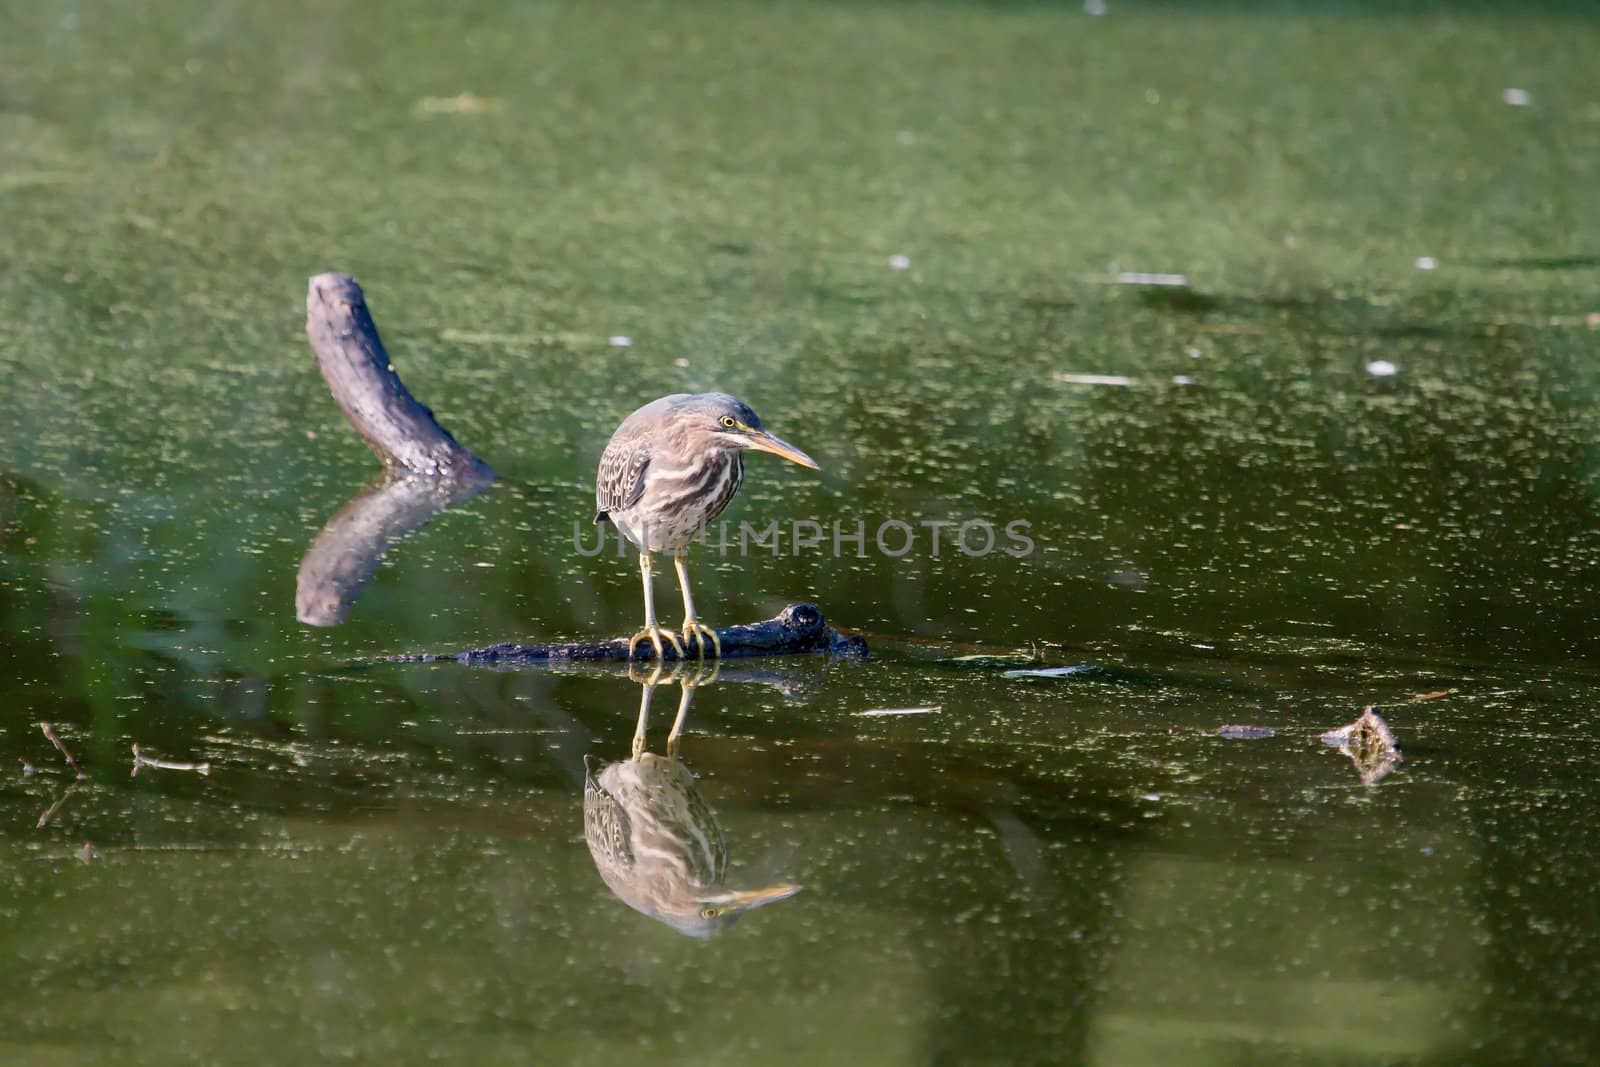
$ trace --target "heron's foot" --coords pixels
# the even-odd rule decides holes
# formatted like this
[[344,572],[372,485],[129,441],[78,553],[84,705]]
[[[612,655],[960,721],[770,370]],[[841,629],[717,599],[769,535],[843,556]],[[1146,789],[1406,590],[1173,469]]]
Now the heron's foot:
[[721,659],[720,640],[715,630],[701,622],[698,618],[691,616],[683,623],[683,636],[685,647],[693,640],[697,648],[697,656],[704,659],[706,638],[710,639],[713,658]]
[[[663,676],[667,669],[667,665],[663,662],[650,662],[648,666],[636,665],[631,659],[627,668],[629,680],[647,686],[653,689],[663,680]],[[676,678],[679,666],[674,663],[672,673],[666,677],[669,682]]]
[[636,648],[642,641],[649,641],[657,659],[665,659],[663,641],[671,645],[680,660],[685,658],[684,648],[675,634],[670,631],[662,629],[658,624],[652,622],[630,639],[628,649],[629,658],[632,659]]
[[671,680],[677,681],[684,690],[691,690],[700,686],[709,684],[717,680],[720,671],[721,661],[717,659],[708,664],[701,662],[697,663],[692,669],[679,674],[674,674]]

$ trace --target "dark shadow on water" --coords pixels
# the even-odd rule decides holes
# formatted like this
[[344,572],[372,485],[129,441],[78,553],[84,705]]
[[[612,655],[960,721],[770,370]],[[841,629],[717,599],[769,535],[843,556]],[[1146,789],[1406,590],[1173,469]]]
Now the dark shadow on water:
[[[1563,15],[1591,21],[1600,16],[1600,6],[1580,0],[1533,0],[1511,5],[1492,0],[1138,0],[1137,5],[1131,0],[941,0],[946,4],[1015,12],[1054,11],[1091,18],[1091,13],[1114,19],[1122,8],[1230,16],[1247,15],[1309,16],[1337,18],[1366,18],[1382,16],[1417,17],[1461,15],[1468,16],[1503,16],[1511,12],[1543,15]],[[903,0],[883,6],[912,8],[924,0]],[[862,0],[834,0],[840,6],[867,6]]]
[[1548,271],[1579,270],[1590,269],[1600,267],[1600,256],[1592,255],[1568,255],[1570,256],[1489,258],[1466,261],[1469,265],[1487,268]]
[[1224,306],[1223,298],[1182,286],[1161,286],[1157,287],[1137,287],[1136,292],[1141,303],[1157,310],[1196,314],[1216,310]]
[[[1518,329],[1539,330],[1552,325],[1547,319],[1520,317],[1492,292],[1460,287],[1399,297],[1376,290],[1369,296],[1338,296],[1322,293],[1296,294],[1213,293],[1187,286],[1130,286],[1135,301],[1152,310],[1199,320],[1198,329],[1208,332],[1254,334],[1315,334],[1341,338],[1364,337],[1387,339],[1452,339],[1477,341]],[[1556,270],[1583,268],[1600,262],[1576,256],[1566,260],[1479,261],[1474,265]]]
[[[1578,0],[1536,0],[1510,5],[1494,0],[1141,0],[1139,7],[1147,9],[1175,10],[1232,15],[1243,14],[1304,15],[1335,17],[1462,15],[1504,15],[1513,11],[1518,13],[1563,14],[1590,19],[1597,16],[1596,5]],[[1001,0],[983,6],[1012,7],[1044,7],[1045,3],[1008,2]],[[1118,7],[1116,0],[1106,0],[1107,16],[1115,15]],[[1082,6],[1074,2],[1073,9]]]

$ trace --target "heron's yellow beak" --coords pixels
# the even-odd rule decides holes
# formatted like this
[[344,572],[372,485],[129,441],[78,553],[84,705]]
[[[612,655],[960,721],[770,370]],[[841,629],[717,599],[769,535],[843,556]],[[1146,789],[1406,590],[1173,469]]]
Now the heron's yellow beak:
[[750,890],[729,890],[720,898],[734,911],[741,912],[789,898],[801,890],[803,886],[788,884],[784,884],[765,888]]
[[746,437],[747,447],[771,453],[810,469],[820,469],[818,464],[805,453],[765,430],[753,430]]

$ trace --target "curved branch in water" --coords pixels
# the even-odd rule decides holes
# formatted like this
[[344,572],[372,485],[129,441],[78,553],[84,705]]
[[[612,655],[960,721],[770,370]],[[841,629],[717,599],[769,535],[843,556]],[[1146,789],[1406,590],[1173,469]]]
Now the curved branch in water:
[[398,469],[429,477],[485,482],[494,479],[494,472],[471,451],[457,443],[434,419],[431,411],[413,398],[396,373],[367,308],[361,288],[351,276],[330,271],[310,279],[307,298],[307,334],[323,376],[339,406],[360,435],[391,470]]
[[309,279],[306,328],[320,371],[346,418],[385,464],[386,476],[356,495],[327,522],[302,559],[296,583],[297,619],[312,626],[331,626],[342,622],[389,545],[428,522],[437,512],[476,494],[496,478],[491,468],[458,443],[405,388],[383,346],[359,285],[348,275],[330,272]]

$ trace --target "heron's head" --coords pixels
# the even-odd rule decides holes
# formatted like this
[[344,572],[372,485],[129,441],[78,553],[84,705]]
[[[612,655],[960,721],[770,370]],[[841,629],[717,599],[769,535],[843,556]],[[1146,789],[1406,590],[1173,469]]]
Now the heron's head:
[[692,912],[685,914],[665,914],[658,916],[681,932],[691,936],[704,937],[714,934],[750,910],[790,898],[802,889],[800,885],[782,884],[759,889],[743,890],[716,889],[703,892],[695,900]]
[[690,437],[703,448],[729,451],[751,449],[772,453],[797,464],[816,470],[819,465],[808,455],[764,429],[760,418],[749,406],[731,395],[723,393],[706,393],[687,396],[673,408],[673,416],[682,421]]

